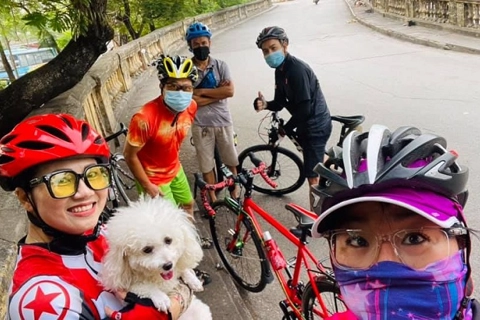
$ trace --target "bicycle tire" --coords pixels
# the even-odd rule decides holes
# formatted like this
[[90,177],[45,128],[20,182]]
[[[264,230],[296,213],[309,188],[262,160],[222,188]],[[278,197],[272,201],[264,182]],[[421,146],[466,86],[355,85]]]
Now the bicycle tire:
[[[264,289],[268,282],[268,275],[271,271],[260,239],[257,233],[253,228],[251,222],[247,219],[242,219],[241,223],[237,224],[238,216],[237,209],[224,200],[214,202],[213,208],[217,214],[213,217],[210,217],[210,227],[212,239],[216,249],[226,269],[238,285],[250,292],[260,292]],[[241,243],[241,248],[236,246],[237,253],[228,252],[227,243],[230,243],[235,235],[240,235],[239,239],[244,236],[246,231],[250,233],[249,241]],[[241,228],[240,232],[234,232],[237,225]]]
[[[257,145],[248,148],[242,151],[239,156],[239,168],[254,167],[248,156],[250,152],[255,154],[255,156],[266,163],[268,169],[267,174],[270,178],[278,184],[277,188],[273,188],[265,182],[261,176],[255,176],[253,182],[254,190],[264,194],[278,196],[284,195],[296,191],[303,185],[305,178],[303,166],[303,162],[296,154],[289,150],[282,147],[274,147],[267,145]],[[274,158],[277,159],[274,166],[272,166]]]
[[[346,311],[347,309],[342,300],[340,296],[340,290],[338,286],[333,281],[325,279],[316,280],[316,285],[318,289],[322,299],[327,308],[329,317],[330,316],[336,313]],[[305,287],[304,292],[302,298],[302,308],[306,320],[322,319],[315,311],[317,305],[316,302],[316,297],[311,283],[309,282]],[[321,310],[320,306],[318,306],[318,310]]]
[[135,187],[135,180],[133,176],[130,172],[123,156],[124,155],[116,154],[112,158],[111,162],[112,168],[112,179],[114,184],[114,188],[118,194],[118,198],[115,206],[115,201],[112,201],[115,207],[128,205],[133,201],[127,192]]

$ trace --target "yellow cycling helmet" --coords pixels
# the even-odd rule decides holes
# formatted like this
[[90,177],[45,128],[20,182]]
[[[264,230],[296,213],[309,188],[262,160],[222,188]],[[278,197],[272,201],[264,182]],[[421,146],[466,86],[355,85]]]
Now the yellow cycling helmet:
[[191,80],[194,84],[198,78],[198,71],[192,60],[188,57],[175,55],[176,56],[162,55],[152,64],[157,67],[158,77],[161,83],[169,78],[174,78],[178,79],[187,78]]

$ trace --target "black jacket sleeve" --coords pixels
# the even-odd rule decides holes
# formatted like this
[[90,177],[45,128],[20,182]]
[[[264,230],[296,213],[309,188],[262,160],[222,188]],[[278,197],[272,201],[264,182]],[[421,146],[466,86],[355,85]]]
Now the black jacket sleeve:
[[306,123],[310,116],[311,112],[310,106],[311,102],[310,100],[306,100],[296,104],[294,107],[295,111],[291,113],[292,115],[288,122],[284,125],[284,129],[290,136],[295,128],[300,128],[305,127]]

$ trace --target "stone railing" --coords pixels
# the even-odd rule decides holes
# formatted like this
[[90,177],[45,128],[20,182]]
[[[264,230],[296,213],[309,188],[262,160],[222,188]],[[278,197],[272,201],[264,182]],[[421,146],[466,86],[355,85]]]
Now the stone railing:
[[371,4],[375,10],[385,14],[419,22],[423,22],[441,27],[453,28],[457,31],[476,36],[480,36],[480,0],[388,0],[371,0]]
[[[129,99],[141,85],[143,80],[148,78],[154,72],[154,68],[149,68],[148,64],[162,53],[174,53],[182,46],[186,45],[184,38],[187,27],[194,21],[199,21],[208,25],[213,31],[232,26],[237,22],[261,13],[272,6],[271,0],[259,0],[247,4],[231,7],[214,13],[206,14],[186,19],[155,31],[143,37],[111,51],[101,56],[80,82],[75,87],[53,99],[31,114],[55,112],[69,113],[77,117],[85,119],[99,131],[106,135],[115,131],[117,124],[115,117],[115,109],[129,104]],[[5,319],[8,296],[8,289],[16,258],[16,243],[25,232],[26,224],[26,218],[14,195],[0,190],[0,232],[0,320]]]

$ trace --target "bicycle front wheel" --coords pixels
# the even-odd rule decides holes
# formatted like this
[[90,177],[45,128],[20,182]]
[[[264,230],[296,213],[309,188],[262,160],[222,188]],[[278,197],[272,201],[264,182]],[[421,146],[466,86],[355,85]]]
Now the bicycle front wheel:
[[270,270],[260,238],[253,228],[250,221],[246,218],[240,218],[235,208],[224,200],[213,203],[213,208],[216,213],[214,217],[210,217],[210,226],[212,238],[216,249],[226,269],[234,279],[238,285],[251,292],[260,292],[265,288]]
[[[347,309],[340,296],[340,288],[333,282],[326,279],[316,280],[316,285],[322,300],[327,309],[328,317],[336,313],[346,311]],[[309,282],[305,288],[302,299],[302,309],[307,320],[319,319],[323,319],[322,315],[324,314],[319,301],[318,301],[311,283]]]
[[255,167],[248,156],[250,152],[265,163],[267,167],[267,175],[279,185],[274,188],[267,184],[261,176],[255,176],[253,183],[256,191],[270,195],[281,196],[295,191],[303,185],[305,178],[303,167],[303,162],[296,154],[289,150],[281,147],[274,147],[267,145],[258,145],[247,148],[239,154],[239,168],[250,168]]

